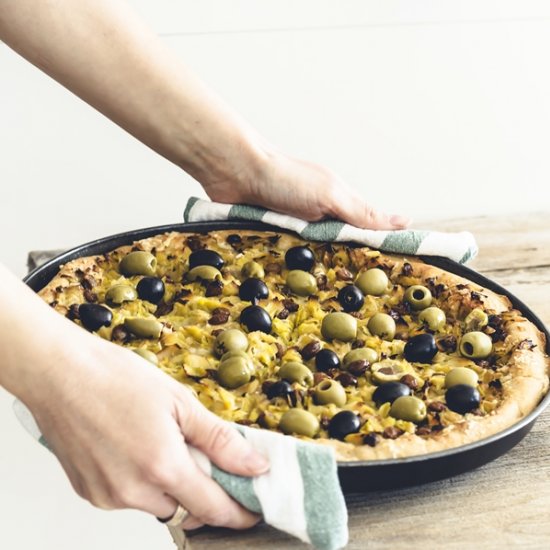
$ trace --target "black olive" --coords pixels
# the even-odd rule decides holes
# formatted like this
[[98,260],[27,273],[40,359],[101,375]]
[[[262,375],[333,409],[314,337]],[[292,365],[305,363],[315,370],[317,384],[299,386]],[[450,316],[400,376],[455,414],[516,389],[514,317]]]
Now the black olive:
[[315,262],[315,258],[311,249],[305,246],[296,246],[288,249],[285,255],[285,259],[286,265],[289,270],[297,270],[310,271]]
[[269,294],[268,288],[264,282],[260,279],[256,278],[247,278],[241,285],[239,289],[239,296],[241,300],[253,302],[253,303],[258,300],[267,298]]
[[404,351],[405,358],[409,361],[413,362],[430,363],[438,350],[435,341],[434,336],[430,334],[419,334],[419,335],[412,337],[405,346]]
[[276,397],[285,397],[291,394],[293,390],[291,384],[286,380],[281,380],[274,383],[267,389],[266,394],[269,399],[272,399]]
[[165,292],[165,286],[162,280],[156,277],[143,277],[138,283],[136,288],[138,293],[139,298],[155,304],[159,303],[163,299]]
[[460,414],[464,414],[478,408],[480,404],[480,395],[477,389],[472,386],[464,384],[458,384],[453,386],[447,390],[445,395],[446,403],[449,409]]
[[328,428],[329,437],[336,439],[343,440],[349,434],[358,432],[360,428],[360,419],[358,415],[351,411],[345,410],[338,413],[330,420]]
[[110,326],[113,318],[112,312],[107,308],[101,305],[95,304],[81,304],[78,309],[79,317],[84,327],[88,330],[95,331],[104,326]]
[[231,234],[227,236],[226,241],[229,244],[233,246],[233,245],[240,244],[242,241],[242,239],[240,235],[236,234]]
[[241,312],[240,321],[250,331],[261,331],[270,335],[272,328],[272,322],[271,318],[265,309],[256,305],[252,305],[247,307]]
[[315,366],[318,371],[325,372],[333,368],[340,368],[340,360],[337,354],[333,351],[329,349],[322,349],[316,354],[315,359]]
[[205,249],[201,249],[195,251],[190,254],[189,259],[189,265],[190,269],[202,265],[207,265],[212,266],[220,270],[224,266],[224,261],[220,255],[216,252],[211,250]]
[[340,290],[338,294],[338,300],[342,306],[345,312],[357,311],[363,306],[364,302],[364,296],[360,289],[354,285],[347,285]]
[[410,388],[406,385],[399,382],[392,381],[381,384],[373,393],[373,399],[378,406],[386,402],[393,403],[398,397],[405,396],[409,396],[411,392]]

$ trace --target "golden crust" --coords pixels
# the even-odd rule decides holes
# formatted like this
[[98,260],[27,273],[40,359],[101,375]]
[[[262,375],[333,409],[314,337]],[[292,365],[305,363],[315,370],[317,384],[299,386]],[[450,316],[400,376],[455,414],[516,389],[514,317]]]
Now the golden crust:
[[[481,307],[485,312],[502,317],[504,340],[496,342],[494,347],[499,358],[498,367],[484,368],[475,365],[487,390],[487,409],[481,414],[441,413],[450,417],[443,429],[419,436],[412,427],[398,424],[405,432],[395,439],[378,437],[375,446],[325,438],[314,439],[317,443],[333,447],[339,460],[348,461],[396,458],[436,452],[477,441],[504,430],[531,412],[548,391],[550,362],[544,352],[546,344],[544,335],[519,312],[513,309],[508,299],[463,278],[426,263],[414,257],[385,254],[366,248],[349,248],[339,244],[325,249],[318,243],[310,243],[320,261],[313,271],[316,276],[323,274],[337,288],[339,268],[357,272],[365,268],[378,267],[389,273],[397,297],[400,289],[417,283],[442,289],[441,307],[445,309],[450,326],[448,334],[456,334],[464,318],[472,309]],[[286,233],[261,234],[261,245],[256,231],[238,231],[246,247],[235,250],[226,242],[231,231],[216,231],[200,237],[203,243],[235,261],[224,270],[224,296],[218,300],[195,297],[196,289],[190,302],[181,307],[177,302],[178,313],[190,314],[201,331],[195,331],[182,321],[164,323],[167,330],[158,344],[138,343],[139,347],[150,347],[162,360],[164,370],[184,382],[195,384],[198,371],[214,370],[216,365],[206,354],[212,347],[214,327],[208,326],[208,314],[221,304],[236,311],[224,328],[237,327],[239,314],[243,307],[234,297],[240,268],[246,259],[254,259],[264,263],[277,262],[288,248],[304,242]],[[188,234],[170,233],[145,239],[102,256],[82,258],[62,266],[56,276],[40,293],[43,299],[54,306],[61,314],[68,315],[70,305],[94,300],[103,301],[106,287],[123,279],[115,270],[118,260],[134,248],[151,251],[170,264],[173,255],[175,263],[161,274],[181,282],[185,264],[190,253]],[[273,373],[272,363],[297,358],[291,345],[302,346],[313,338],[321,339],[318,320],[300,319],[301,324],[309,324],[305,333],[297,333],[298,321],[291,314],[288,321],[277,322],[276,334],[288,348],[283,357],[277,356],[278,349],[272,336],[255,338],[253,342],[261,365]],[[202,401],[223,417],[240,420],[216,406],[220,399],[229,409],[235,399],[229,391],[220,389],[214,400],[208,400],[207,391],[215,391],[215,382],[206,376],[197,383],[205,395]],[[413,374],[437,380],[453,365],[463,365],[464,359],[453,353],[441,354],[440,369],[424,369]],[[270,274],[265,278],[278,308],[286,296],[280,292],[284,282],[279,273]],[[153,315],[155,307],[141,306],[115,316],[115,322],[122,320],[126,314]],[[310,302],[301,301],[300,308],[315,317],[316,311]],[[334,414],[334,409],[314,408],[320,416]],[[247,391],[261,393],[260,383],[247,385]],[[101,337],[112,338],[112,328],[99,330]],[[279,236],[275,244],[265,246],[265,238]],[[188,363],[197,365],[197,372],[189,373]],[[350,348],[343,345],[336,350],[343,353]],[[415,327],[415,320],[411,317],[408,328]],[[490,382],[498,386],[498,391],[492,391]],[[292,327],[288,336],[285,322]],[[264,427],[274,427],[264,419]],[[179,361],[178,370],[171,367]],[[181,331],[183,340],[177,338]]]

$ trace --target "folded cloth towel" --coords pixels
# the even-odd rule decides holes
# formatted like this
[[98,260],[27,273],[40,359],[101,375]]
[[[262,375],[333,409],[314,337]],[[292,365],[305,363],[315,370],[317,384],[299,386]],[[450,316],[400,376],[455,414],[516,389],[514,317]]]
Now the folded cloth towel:
[[[249,428],[232,424],[250,442],[253,447],[269,458],[271,467],[268,473],[255,478],[248,478],[230,474],[218,468],[199,450],[192,448],[190,452],[201,469],[221,485],[226,492],[248,509],[263,516],[265,522],[322,550],[336,550],[344,547],[348,542],[347,510],[338,480],[336,460],[333,450],[326,446],[305,442],[296,438],[265,430]],[[48,446],[28,408],[17,400],[14,404],[15,414],[27,431],[44,446]]]
[[328,220],[317,222],[309,222],[261,208],[245,205],[234,205],[218,203],[191,197],[184,210],[184,221],[189,222],[196,222],[222,220],[253,220],[291,230],[308,240],[344,242],[354,242],[388,252],[412,255],[442,256],[463,264],[474,258],[479,250],[472,234],[468,232],[447,233],[422,230],[400,230],[394,231],[361,229],[337,220]]

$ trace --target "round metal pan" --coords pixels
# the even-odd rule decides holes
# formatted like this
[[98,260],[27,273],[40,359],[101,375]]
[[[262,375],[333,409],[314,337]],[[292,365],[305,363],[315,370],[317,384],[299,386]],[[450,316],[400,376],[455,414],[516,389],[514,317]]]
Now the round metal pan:
[[[395,488],[424,483],[456,475],[478,467],[502,455],[522,440],[532,427],[536,419],[550,403],[550,392],[541,401],[535,410],[512,426],[488,438],[466,445],[439,452],[405,458],[369,461],[343,462],[338,465],[340,482],[345,493],[353,493]],[[34,291],[40,291],[57,273],[60,265],[80,257],[102,254],[120,246],[127,245],[135,241],[168,231],[191,232],[206,232],[214,230],[244,230],[285,232],[285,230],[258,222],[237,221],[210,222],[173,224],[131,231],[96,240],[72,249],[54,258],[30,273],[24,280]],[[461,276],[499,294],[507,296],[515,308],[520,311],[547,336],[547,353],[550,353],[550,334],[540,319],[522,302],[501,286],[472,270],[448,259],[436,257],[420,257],[424,261]]]

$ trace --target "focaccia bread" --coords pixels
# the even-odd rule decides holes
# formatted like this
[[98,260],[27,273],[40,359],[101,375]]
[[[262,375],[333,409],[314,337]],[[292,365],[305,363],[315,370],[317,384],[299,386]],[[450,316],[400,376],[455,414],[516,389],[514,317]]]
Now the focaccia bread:
[[168,233],[141,240],[103,255],[77,259],[61,267],[57,276],[39,293],[56,310],[101,337],[131,349],[194,391],[203,404],[224,419],[265,429],[278,430],[334,447],[338,460],[347,461],[403,457],[443,450],[476,441],[505,429],[532,411],[548,390],[550,364],[543,334],[502,296],[414,257],[385,254],[365,247],[304,241],[288,233],[226,230],[207,233]]

